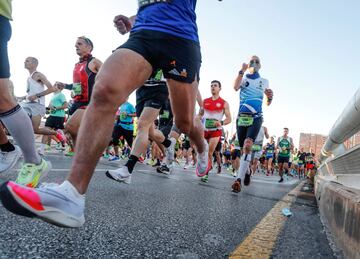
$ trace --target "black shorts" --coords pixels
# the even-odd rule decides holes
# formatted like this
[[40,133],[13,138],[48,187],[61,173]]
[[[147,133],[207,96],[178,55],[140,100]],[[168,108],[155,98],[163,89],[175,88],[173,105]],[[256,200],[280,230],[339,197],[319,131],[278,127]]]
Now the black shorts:
[[68,111],[69,115],[73,115],[76,111],[76,110],[81,109],[86,109],[86,108],[89,103],[87,102],[73,102]]
[[159,129],[163,134],[166,138],[170,133],[172,128],[172,123],[170,124],[165,125],[161,125],[160,124]]
[[184,150],[188,150],[191,146],[189,141],[185,141],[184,143],[183,141],[182,148]]
[[123,137],[131,148],[132,147],[133,139],[133,130],[127,130],[122,127],[123,126],[117,125],[116,125],[113,130],[112,137],[112,141],[110,142],[110,146],[111,144],[117,146],[118,146],[120,141],[120,137]]
[[141,55],[151,64],[154,69],[158,68],[162,69],[165,78],[187,83],[192,83],[195,79],[199,81],[199,75],[201,63],[201,57],[200,44],[197,42],[177,37],[163,32],[151,30],[140,30],[135,32],[131,32],[128,41],[119,47],[129,49],[134,51]]
[[245,139],[249,138],[255,141],[256,138],[260,130],[262,125],[263,119],[262,117],[257,117],[259,118],[254,118],[253,124],[250,126],[246,127],[242,126],[238,126],[238,121],[236,121],[237,129],[237,135],[239,142],[239,146],[242,148],[244,144]]
[[45,125],[45,126],[56,130],[59,129],[64,129],[64,127],[65,117],[53,116],[50,115],[46,120]]
[[236,158],[240,158],[241,154],[240,150],[239,149],[235,149],[231,151],[231,158],[232,160],[236,160]]
[[148,99],[137,103],[136,106],[136,113],[138,118],[139,118],[142,112],[145,107],[148,107],[160,110],[168,98],[168,95],[164,94],[160,94],[155,98]]
[[10,78],[10,68],[8,54],[8,41],[9,41],[11,37],[12,31],[9,19],[1,15],[0,16],[0,78],[4,79],[5,78]]
[[223,156],[228,160],[230,160],[231,156],[231,154],[229,150],[225,150],[227,151],[223,152]]
[[281,164],[285,163],[289,163],[289,157],[286,157],[278,156],[277,162],[278,164],[283,163]]

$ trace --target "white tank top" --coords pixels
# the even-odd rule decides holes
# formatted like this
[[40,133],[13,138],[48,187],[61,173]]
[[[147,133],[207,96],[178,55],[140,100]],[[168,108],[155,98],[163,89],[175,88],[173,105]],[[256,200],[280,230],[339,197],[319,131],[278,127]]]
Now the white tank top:
[[263,125],[260,129],[260,130],[254,142],[254,144],[257,144],[262,146],[263,144],[264,137],[265,131],[264,133],[264,129]]
[[[44,91],[44,85],[34,80],[32,77],[37,71],[34,71],[29,77],[27,80],[27,96],[35,95]],[[45,105],[45,96],[43,96],[38,99],[34,101],[37,102],[43,105]]]

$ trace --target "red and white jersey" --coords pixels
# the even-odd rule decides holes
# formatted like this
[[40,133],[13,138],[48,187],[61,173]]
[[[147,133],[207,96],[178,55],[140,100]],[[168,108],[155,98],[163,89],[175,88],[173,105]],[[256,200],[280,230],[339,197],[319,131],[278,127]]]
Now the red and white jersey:
[[211,97],[204,100],[203,103],[204,114],[203,118],[204,126],[205,130],[217,130],[222,128],[220,127],[214,127],[212,122],[218,121],[222,121],[224,114],[225,100],[224,100],[220,97],[214,101]]

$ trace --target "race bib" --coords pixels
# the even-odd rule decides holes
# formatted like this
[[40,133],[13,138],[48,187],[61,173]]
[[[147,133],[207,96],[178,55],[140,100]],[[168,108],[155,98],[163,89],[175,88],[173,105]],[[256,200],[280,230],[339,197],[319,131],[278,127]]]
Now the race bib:
[[215,126],[215,124],[217,120],[213,119],[208,119],[208,117],[205,121],[205,128],[210,129],[218,128]]
[[81,95],[82,91],[82,88],[81,83],[73,83],[73,87],[72,90],[73,96]]
[[170,117],[170,112],[166,110],[162,111],[164,112],[159,116],[161,119],[169,119]]
[[254,144],[252,147],[252,151],[258,151],[262,150],[262,147],[259,145]]
[[171,3],[172,0],[138,0],[138,4],[139,8],[152,4],[157,3],[161,3],[163,2],[167,3]]
[[238,118],[238,126],[244,127],[248,127],[252,125],[253,125],[254,121],[254,119],[251,115],[241,114],[240,115]]
[[271,155],[275,152],[272,150],[267,150],[267,154],[270,155]]
[[125,120],[127,118],[127,114],[123,112],[121,113],[120,114],[120,118],[121,120]]

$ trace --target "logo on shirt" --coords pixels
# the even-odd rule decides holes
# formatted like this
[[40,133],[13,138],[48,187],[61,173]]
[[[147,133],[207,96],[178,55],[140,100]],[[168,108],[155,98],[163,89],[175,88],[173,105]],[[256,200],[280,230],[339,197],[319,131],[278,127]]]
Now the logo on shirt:
[[221,107],[221,103],[216,103],[216,107],[219,108]]

